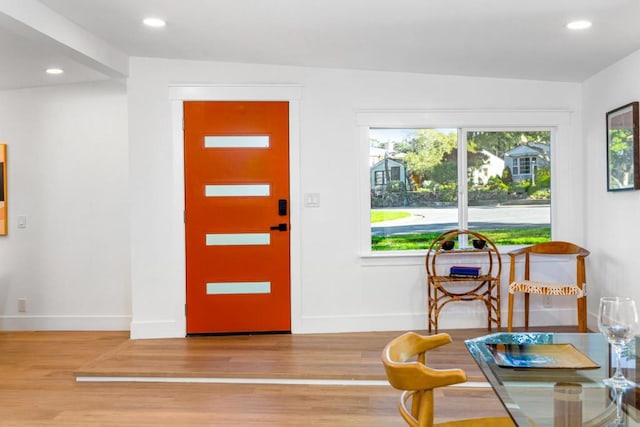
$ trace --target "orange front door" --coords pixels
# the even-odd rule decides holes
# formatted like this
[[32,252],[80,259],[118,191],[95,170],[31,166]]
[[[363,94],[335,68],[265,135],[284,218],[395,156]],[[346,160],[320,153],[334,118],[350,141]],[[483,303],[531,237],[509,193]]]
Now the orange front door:
[[185,168],[185,201],[187,334],[275,331],[290,331],[290,252],[289,229],[289,131],[287,102],[184,102]]

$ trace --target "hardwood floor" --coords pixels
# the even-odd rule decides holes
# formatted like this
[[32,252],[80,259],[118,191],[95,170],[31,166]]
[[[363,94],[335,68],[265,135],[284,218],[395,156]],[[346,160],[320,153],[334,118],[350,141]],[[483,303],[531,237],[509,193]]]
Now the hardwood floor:
[[[128,332],[0,332],[0,426],[355,426],[404,426],[396,407],[399,392],[386,385],[351,385],[350,380],[377,381],[385,379],[379,353],[386,342],[402,332],[382,332],[347,334],[282,335],[235,336],[158,340],[128,340]],[[436,398],[436,421],[468,417],[505,415],[505,411],[490,388],[446,388],[438,391]],[[464,347],[464,339],[486,334],[486,330],[449,330],[454,340],[452,344],[430,353],[429,364],[434,367],[460,367],[466,370],[471,381],[485,381]],[[116,377],[138,377],[166,381],[182,378],[191,380],[220,378],[229,380],[239,378],[247,384],[160,382],[76,382],[76,375],[95,380]],[[346,385],[257,384],[258,379],[332,380],[343,380]]]

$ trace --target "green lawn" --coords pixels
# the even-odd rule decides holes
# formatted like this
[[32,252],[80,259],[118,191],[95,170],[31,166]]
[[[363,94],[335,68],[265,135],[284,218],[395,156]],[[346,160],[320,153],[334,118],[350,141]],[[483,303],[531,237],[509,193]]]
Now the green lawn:
[[[482,234],[489,238],[498,246],[532,244],[550,241],[550,227],[532,227],[528,228],[513,229],[515,228],[488,230],[472,230]],[[413,250],[428,249],[434,239],[442,233],[436,231],[435,233],[413,234],[380,237],[372,236],[372,251],[378,251],[401,250]]]
[[411,216],[410,212],[387,210],[371,210],[371,223],[394,220],[403,218]]

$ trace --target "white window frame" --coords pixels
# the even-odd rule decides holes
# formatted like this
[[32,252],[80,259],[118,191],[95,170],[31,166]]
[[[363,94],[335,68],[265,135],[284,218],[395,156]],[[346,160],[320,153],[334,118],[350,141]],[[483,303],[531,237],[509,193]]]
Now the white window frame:
[[[571,137],[571,112],[567,110],[435,110],[407,111],[363,110],[356,112],[359,142],[358,146],[360,187],[359,196],[359,219],[358,246],[360,257],[365,263],[374,264],[412,265],[422,263],[426,250],[404,251],[371,251],[370,209],[369,134],[370,128],[407,128],[458,129],[460,145],[458,151],[458,206],[468,206],[468,197],[466,184],[467,162],[467,133],[473,131],[551,131],[551,158],[554,159],[558,144],[562,144]],[[554,235],[554,224],[557,214],[554,201],[556,180],[551,179],[551,234]],[[458,223],[463,228],[468,222],[467,209],[458,209]],[[555,165],[559,162],[551,162],[551,174],[555,177]]]

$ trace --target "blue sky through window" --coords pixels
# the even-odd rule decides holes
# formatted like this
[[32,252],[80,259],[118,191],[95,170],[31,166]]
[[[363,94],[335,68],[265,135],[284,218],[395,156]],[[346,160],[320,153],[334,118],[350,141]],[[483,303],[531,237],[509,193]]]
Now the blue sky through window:
[[408,137],[414,135],[417,129],[403,129],[381,128],[371,128],[369,134],[371,139],[375,139],[381,142],[385,142],[389,141],[398,142],[404,141]]

